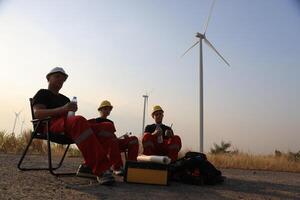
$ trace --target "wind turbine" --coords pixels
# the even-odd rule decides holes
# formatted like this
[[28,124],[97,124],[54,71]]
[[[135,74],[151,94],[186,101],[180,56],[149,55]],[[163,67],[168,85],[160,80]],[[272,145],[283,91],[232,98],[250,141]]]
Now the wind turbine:
[[13,127],[12,132],[13,137],[15,133],[15,131],[14,133],[15,129],[16,123],[18,119],[20,114],[22,111],[17,112],[19,113],[15,112],[15,118]]
[[25,122],[25,118],[23,118],[21,126],[20,132],[22,135],[23,127],[23,126]]
[[197,31],[196,36],[198,39],[199,40],[188,49],[186,50],[182,56],[182,57],[194,47],[198,44],[199,44],[200,53],[199,68],[199,85],[200,83],[199,92],[199,101],[200,128],[200,152],[203,152],[203,138],[204,126],[203,119],[204,121],[203,96],[203,44],[202,46],[203,41],[212,49],[213,49],[218,56],[229,66],[231,66],[229,64],[224,58],[208,40],[206,37],[206,33],[210,18],[211,18],[212,11],[216,0],[214,0],[211,5],[209,13],[206,24],[205,25],[204,32],[203,34],[198,32]]
[[143,114],[143,119],[142,130],[142,134],[143,136],[145,125],[145,120],[146,108],[148,104],[148,99],[149,95],[147,93],[141,97],[145,98],[144,99],[144,103]]

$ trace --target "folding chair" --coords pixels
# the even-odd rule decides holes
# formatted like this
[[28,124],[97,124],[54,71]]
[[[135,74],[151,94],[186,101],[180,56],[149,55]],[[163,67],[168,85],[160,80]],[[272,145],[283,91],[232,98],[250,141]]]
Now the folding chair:
[[[51,117],[50,117],[43,119],[35,119],[34,114],[32,102],[32,98],[29,99],[30,103],[31,113],[32,117],[33,129],[30,140],[25,149],[22,155],[18,164],[18,169],[23,170],[21,171],[34,170],[48,170],[52,175],[57,176],[63,176],[74,175],[77,173],[57,173],[53,171],[57,170],[61,167],[67,152],[71,144],[75,144],[73,143],[75,142],[62,133],[53,133],[49,132],[49,130]],[[35,139],[47,140],[47,145],[48,163],[48,167],[33,167],[29,168],[29,167],[26,168],[21,166],[24,159],[31,144],[34,138]],[[53,167],[52,165],[51,146],[51,142],[64,145],[68,145],[67,146],[62,157],[56,167]],[[44,134],[38,131],[42,129],[43,126],[46,130]]]

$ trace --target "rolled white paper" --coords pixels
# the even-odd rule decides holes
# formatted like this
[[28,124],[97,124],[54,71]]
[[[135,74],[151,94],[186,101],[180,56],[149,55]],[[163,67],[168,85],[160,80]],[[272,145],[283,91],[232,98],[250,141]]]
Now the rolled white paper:
[[172,161],[171,160],[169,157],[165,156],[157,156],[153,155],[151,156],[141,155],[137,157],[137,160],[140,162],[151,162],[163,164],[168,164]]

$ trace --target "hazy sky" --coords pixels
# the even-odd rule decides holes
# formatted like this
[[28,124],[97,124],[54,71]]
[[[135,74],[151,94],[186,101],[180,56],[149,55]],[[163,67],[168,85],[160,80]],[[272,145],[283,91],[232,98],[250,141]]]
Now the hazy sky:
[[[109,99],[114,106],[111,117],[115,122],[118,136],[130,130],[134,135],[141,135],[143,102],[142,95],[147,91],[150,97],[146,124],[152,123],[150,112],[152,106],[159,103],[165,111],[164,122],[168,125],[173,124],[174,131],[181,136],[184,148],[199,150],[199,86],[198,73],[199,49],[195,48],[184,57],[180,58],[183,52],[196,41],[195,33],[203,30],[212,0],[125,0],[88,0],[42,0],[10,1],[0,0],[0,81],[1,87],[0,130],[12,131],[15,111],[22,111],[15,132],[20,132],[21,123],[24,119],[24,128],[31,128],[28,98],[33,96],[39,89],[48,87],[45,75],[54,67],[61,66],[70,75],[61,92],[69,97],[77,96],[79,107],[78,113],[88,118],[98,117],[97,107],[102,100]],[[296,151],[300,150],[300,9],[300,2],[296,0],[217,0],[206,36],[233,67],[228,68],[211,49],[204,45],[204,106],[205,112],[204,143],[205,151],[209,151],[214,143],[219,143],[223,140],[232,142],[233,146],[245,152],[260,153],[272,153],[275,149]]]

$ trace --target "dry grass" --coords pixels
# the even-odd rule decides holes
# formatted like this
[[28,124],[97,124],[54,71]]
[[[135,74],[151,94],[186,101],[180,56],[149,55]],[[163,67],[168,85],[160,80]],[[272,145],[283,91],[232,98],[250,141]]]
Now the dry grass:
[[[283,153],[276,150],[274,155],[253,155],[244,153],[240,153],[236,150],[235,153],[230,153],[208,154],[207,156],[209,161],[211,161],[216,167],[221,168],[230,168],[243,169],[260,170],[281,171],[296,172],[300,172],[300,151],[297,153],[288,152],[290,153]],[[17,137],[12,134],[9,134],[4,131],[0,131],[0,152],[9,153],[15,153],[19,154],[22,153],[30,139],[31,131],[29,130],[25,130],[22,135]],[[45,141],[41,140],[34,140],[29,150],[30,153],[46,154],[47,150],[47,146]],[[55,155],[61,155],[64,151],[64,146],[56,144],[52,144],[52,153]],[[68,156],[75,157],[80,157],[81,155],[80,151],[76,147],[72,147],[68,152]],[[179,158],[183,157],[190,149],[182,149],[179,154]],[[142,145],[140,145],[140,154],[142,151]]]
[[208,160],[212,162],[216,167],[221,168],[230,168],[243,169],[260,170],[279,171],[296,172],[300,172],[300,161],[290,153],[284,154],[283,152],[280,156],[272,155],[252,155],[244,153],[239,153],[235,154],[208,154]]
[[[22,135],[18,136],[13,135],[15,134],[10,134],[4,131],[0,131],[0,152],[7,153],[14,153],[19,154],[23,152],[30,139],[31,133],[30,129],[29,130],[23,131]],[[47,146],[46,141],[42,140],[34,139],[28,151],[31,153],[36,154],[40,154],[45,155],[47,151]],[[65,146],[57,144],[51,144],[51,147],[53,155],[62,155],[65,149]],[[68,152],[68,156],[79,156],[81,155],[80,151],[76,148],[72,147]]]
[[[257,170],[279,171],[286,172],[300,172],[300,151],[297,153],[288,152],[290,153],[283,153],[276,150],[274,155],[253,155],[244,153],[240,153],[236,150],[231,153],[223,153],[215,154],[209,153],[207,156],[208,160],[218,168],[246,169]],[[179,158],[184,157],[185,153],[192,150],[188,149],[182,149],[179,153]]]

